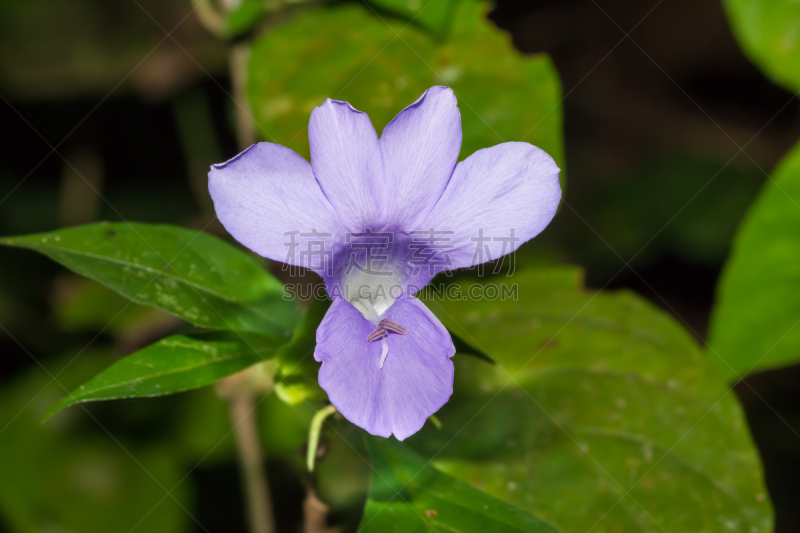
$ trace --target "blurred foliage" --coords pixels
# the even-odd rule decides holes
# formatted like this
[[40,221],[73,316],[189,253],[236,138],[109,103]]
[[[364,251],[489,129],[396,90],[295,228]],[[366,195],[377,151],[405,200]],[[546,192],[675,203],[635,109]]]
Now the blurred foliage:
[[[169,440],[163,447],[174,453],[175,461],[195,468],[233,463],[235,455],[235,447],[227,405],[219,398],[213,387],[206,387],[175,396],[182,401],[176,403],[171,433],[166,436]],[[304,473],[303,448],[307,435],[307,429],[314,412],[322,403],[309,402],[296,407],[287,405],[272,392],[257,398],[258,419],[261,440],[270,460],[279,459],[287,462],[296,468],[296,476]],[[116,413],[130,408],[132,402],[111,402]],[[67,416],[68,411],[51,420],[48,424],[57,423],[59,418]],[[165,398],[151,400],[156,405],[163,405]],[[84,373],[84,377],[92,375]]]
[[200,89],[186,92],[174,100],[173,111],[189,176],[189,181],[196,200],[203,208],[209,212],[213,210],[213,203],[208,193],[208,170],[211,165],[224,160],[218,141],[219,134],[215,130],[212,111],[207,97]]
[[236,37],[245,33],[253,29],[263,18],[267,12],[267,6],[265,0],[244,0],[231,10],[225,14],[224,28],[223,31],[226,36],[231,37]]
[[442,38],[447,37],[451,25],[456,6],[464,0],[444,0],[440,1],[426,0],[369,0],[369,4],[406,19],[412,23],[430,31],[436,36]]
[[507,36],[500,34],[485,17],[487,5],[480,2],[462,2],[458,8],[449,40],[442,43],[418,28],[390,18],[378,18],[362,5],[348,4],[301,14],[284,26],[264,35],[255,42],[250,63],[248,92],[256,121],[265,140],[285,145],[307,158],[309,154],[306,129],[310,112],[327,98],[349,101],[353,106],[369,115],[378,133],[405,106],[410,105],[431,85],[447,85],[455,91],[461,111],[463,136],[461,160],[480,149],[506,141],[527,141],[546,150],[564,167],[559,80],[554,68],[546,56],[525,57],[513,48]]
[[3,233],[21,233],[55,227],[58,223],[58,215],[59,192],[57,188],[49,187],[38,187],[34,188],[17,186],[24,176],[16,176],[9,172],[0,170],[0,199],[13,194],[14,202],[4,202],[2,211],[0,211],[0,223],[3,229]]
[[359,531],[370,532],[384,532],[397,529],[400,524],[403,532],[426,532],[430,531],[460,533],[483,532],[508,533],[524,531],[534,533],[555,533],[554,529],[513,506],[487,495],[440,472],[427,461],[396,440],[369,436],[366,441],[373,473],[369,494]]
[[732,253],[718,287],[717,301],[713,311],[709,345],[709,358],[717,364],[728,379],[735,380],[755,371],[800,362],[800,261],[800,145],[797,145],[778,167],[749,212],[736,237]]
[[733,29],[743,49],[752,61],[762,68],[769,77],[793,92],[800,89],[800,23],[800,4],[795,0],[723,0]]
[[[0,391],[0,418],[2,422],[0,444],[0,507],[4,523],[14,531],[37,533],[44,531],[99,533],[134,530],[167,533],[185,531],[192,518],[182,507],[192,507],[189,485],[177,485],[182,475],[173,457],[164,454],[163,442],[130,442],[127,438],[110,437],[105,431],[89,432],[81,429],[75,417],[61,419],[54,424],[40,425],[41,417],[54,400],[66,392],[63,383],[73,384],[90,369],[110,362],[110,358],[101,352],[85,352],[79,357],[60,358],[47,364],[47,373],[37,366]],[[167,491],[174,488],[171,497],[166,497]]]
[[582,291],[579,270],[561,268],[520,272],[511,278],[495,278],[494,282],[519,285],[517,301],[477,301],[468,306],[452,301],[428,304],[445,325],[493,357],[498,365],[490,366],[475,357],[457,357],[455,394],[439,413],[443,429],[425,428],[407,441],[450,475],[528,511],[565,532],[592,531],[636,532],[660,528],[670,531],[772,531],[772,514],[763,482],[758,455],[749,435],[741,408],[687,331],[673,319],[632,294]]
[[725,260],[739,221],[764,181],[763,175],[753,169],[730,165],[721,170],[720,162],[677,154],[660,157],[617,177],[612,186],[596,187],[589,196],[591,201],[574,207],[584,219],[591,220],[592,231],[575,231],[562,237],[573,242],[573,249],[577,250],[582,263],[614,271],[620,267],[619,257],[609,250],[609,246],[626,260],[633,259],[635,265],[651,264],[656,258],[666,255],[679,258],[690,264],[716,266]]
[[[40,421],[49,408],[72,387],[114,361],[108,354],[96,349],[46,362],[47,372],[36,366],[0,391],[0,472],[0,512],[3,526],[22,532],[59,531],[81,533],[120,531],[148,531],[170,533],[190,530],[199,511],[193,502],[196,491],[194,472],[219,465],[231,465],[234,459],[234,446],[227,407],[209,387],[166,399],[100,404],[65,412],[43,425]],[[311,407],[292,409],[272,394],[261,398],[258,404],[262,437],[271,459],[286,460],[302,472],[302,448],[312,412]],[[282,431],[273,431],[276,424]]]
[[331,509],[331,515],[335,522],[342,525],[346,531],[355,531],[358,527],[366,500],[372,470],[369,461],[363,432],[338,414],[328,418],[322,432],[322,438],[315,467],[314,478],[315,489],[319,496]]
[[[91,95],[103,97],[110,91],[135,91],[151,98],[165,98],[204,75],[203,71],[218,72],[225,70],[226,52],[199,25],[189,2],[161,2],[157,0],[140,0],[124,3],[109,3],[102,0],[5,0],[0,3],[0,92],[19,100],[50,99]],[[180,47],[166,35],[171,31],[183,43]],[[203,66],[201,70],[195,61]]]

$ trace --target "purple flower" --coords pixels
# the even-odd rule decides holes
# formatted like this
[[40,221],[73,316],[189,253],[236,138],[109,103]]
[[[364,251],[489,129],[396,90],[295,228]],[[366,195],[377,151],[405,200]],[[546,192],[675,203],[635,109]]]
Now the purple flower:
[[209,187],[219,220],[238,241],[264,257],[313,270],[322,275],[333,302],[317,331],[316,360],[322,362],[318,381],[336,408],[349,420],[376,435],[404,439],[416,432],[452,395],[454,369],[451,359],[455,351],[450,335],[434,315],[413,295],[439,272],[479,264],[508,254],[543,230],[554,215],[560,199],[559,170],[550,155],[527,143],[511,142],[480,150],[456,165],[462,141],[460,115],[453,92],[447,87],[432,87],[388,124],[379,139],[367,115],[342,102],[328,99],[311,113],[309,128],[311,164],[288,148],[269,143],[255,144],[228,162],[211,167]]

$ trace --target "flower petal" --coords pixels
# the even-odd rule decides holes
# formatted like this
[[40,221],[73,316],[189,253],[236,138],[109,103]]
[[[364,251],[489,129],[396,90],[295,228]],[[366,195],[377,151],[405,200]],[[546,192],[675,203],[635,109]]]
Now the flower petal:
[[423,228],[433,228],[437,231],[453,232],[448,237],[450,250],[440,250],[453,262],[451,268],[468,267],[496,259],[515,250],[523,243],[539,234],[554,217],[561,197],[561,190],[558,177],[560,171],[552,157],[540,149],[527,143],[509,142],[478,151],[457,165],[445,191],[423,224]]
[[386,218],[386,193],[384,167],[377,135],[367,115],[355,109],[348,103],[328,99],[323,104],[312,111],[309,126],[310,151],[313,171],[322,189],[348,230],[352,232],[362,232],[368,227],[376,232],[384,226]]
[[[336,236],[341,240],[343,232],[338,216],[316,181],[309,163],[293,151],[280,145],[263,142],[252,146],[225,163],[213,165],[209,174],[209,189],[217,215],[228,232],[241,243],[262,256],[278,261],[311,268],[317,271],[324,270],[324,265],[315,268],[324,254],[303,253],[325,246],[326,251],[335,248]],[[297,246],[291,246],[293,238]]]
[[429,89],[414,103],[399,113],[383,130],[380,141],[386,171],[387,185],[391,192],[389,199],[389,221],[402,229],[419,229],[417,225],[423,221],[444,190],[456,164],[461,146],[462,137],[460,113],[452,90],[446,87],[436,86]]
[[331,402],[347,419],[373,434],[388,437],[393,433],[400,441],[418,431],[424,424],[427,418],[438,410],[452,395],[454,369],[451,359],[455,350],[447,330],[421,302],[415,299],[399,300],[381,317],[395,321],[408,331],[407,335],[389,333],[385,340],[389,351],[381,369],[382,341],[368,342],[365,338],[376,328],[347,301],[336,299],[317,330],[316,360],[323,362],[319,374],[319,383],[328,394]]

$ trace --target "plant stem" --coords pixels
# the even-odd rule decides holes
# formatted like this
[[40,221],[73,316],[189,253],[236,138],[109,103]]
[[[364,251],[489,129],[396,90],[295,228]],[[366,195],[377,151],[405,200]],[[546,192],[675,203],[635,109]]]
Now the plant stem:
[[211,33],[218,36],[221,35],[223,27],[223,18],[216,10],[211,0],[192,0],[197,17],[201,24],[203,26]]
[[233,425],[238,451],[249,524],[251,533],[274,533],[275,529],[271,499],[264,470],[264,461],[257,428],[256,413],[253,394],[242,392],[228,396],[230,416]]
[[316,412],[311,421],[307,451],[307,468],[309,472],[313,472],[317,453],[320,435],[323,423],[327,417],[336,412],[336,408],[331,404]]
[[304,523],[303,533],[328,533],[327,521],[328,507],[317,496],[313,489],[309,489],[306,497],[303,503]]
[[247,95],[247,71],[251,48],[249,43],[237,43],[232,45],[229,55],[229,65],[233,95],[235,106],[234,110],[236,119],[236,135],[239,149],[243,150],[256,142],[257,138],[256,130]]

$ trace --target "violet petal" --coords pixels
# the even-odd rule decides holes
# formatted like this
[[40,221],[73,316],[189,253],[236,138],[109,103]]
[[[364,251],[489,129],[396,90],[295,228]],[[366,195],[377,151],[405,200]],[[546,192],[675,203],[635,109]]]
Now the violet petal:
[[375,231],[382,229],[386,220],[387,189],[382,156],[377,135],[367,115],[355,109],[348,103],[328,99],[323,104],[312,111],[309,126],[309,138],[312,168],[317,180],[347,229],[352,232],[362,232],[368,227]]
[[[561,190],[558,177],[559,169],[552,157],[539,148],[526,143],[509,142],[478,151],[457,165],[445,191],[423,224],[424,229],[429,227],[453,232],[450,242],[454,249],[446,251],[453,263],[452,268],[468,267],[495,259],[511,252],[541,232],[554,217],[561,197]],[[502,240],[510,237],[512,228],[516,242]]]
[[397,227],[405,229],[417,229],[443,192],[456,164],[461,146],[462,137],[460,113],[452,90],[446,87],[436,86],[429,89],[415,102],[399,113],[383,130],[380,141],[386,171],[387,185],[390,189],[389,202],[389,222]]
[[[398,300],[387,312],[384,317],[401,324],[408,330],[408,336],[391,333],[379,342],[366,342],[366,338],[376,327],[364,318],[349,302],[337,298],[332,305],[318,329],[315,359],[322,362],[319,374],[319,382],[333,404],[347,419],[375,435],[387,437],[393,434],[401,441],[418,431],[430,415],[434,414],[452,395],[454,368],[451,359],[455,350],[448,332],[433,314],[417,299]],[[383,342],[388,343],[388,354],[381,369],[380,364]]]
[[[324,243],[326,249],[334,249],[343,232],[338,216],[316,181],[310,163],[291,150],[276,144],[263,142],[252,146],[227,162],[213,165],[209,173],[209,189],[217,215],[228,232],[241,243],[262,256],[275,260],[301,266],[311,266],[307,257],[301,256],[299,252],[308,249],[308,240]],[[287,245],[292,239],[286,232],[310,233],[313,229],[321,236],[309,237],[294,236],[299,246],[293,254]]]

